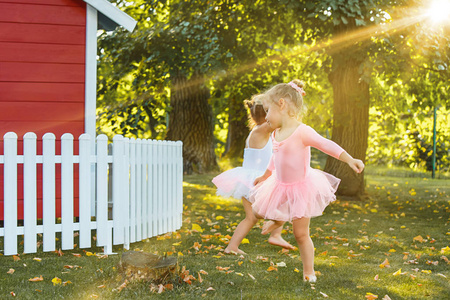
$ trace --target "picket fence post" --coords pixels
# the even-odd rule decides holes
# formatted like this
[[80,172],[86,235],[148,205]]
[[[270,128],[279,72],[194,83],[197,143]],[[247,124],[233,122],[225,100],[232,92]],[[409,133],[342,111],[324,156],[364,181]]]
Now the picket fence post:
[[91,229],[90,225],[91,215],[91,200],[93,203],[95,199],[91,199],[91,138],[89,134],[82,134],[79,138],[79,227],[79,238],[80,248],[87,248],[91,247]]
[[4,135],[4,177],[4,225],[5,229],[4,240],[4,255],[12,255],[17,254],[17,134],[13,132],[9,132]]
[[61,246],[62,250],[66,250],[73,249],[74,239],[73,234],[74,232],[73,228],[74,208],[74,195],[73,186],[74,178],[73,174],[74,169],[73,164],[73,135],[69,133],[65,133],[61,138],[61,225],[62,229],[61,238]]
[[56,246],[55,243],[56,234],[55,217],[55,176],[55,135],[52,133],[46,133],[43,137],[43,232],[43,251],[54,251]]
[[36,155],[37,137],[35,133],[29,132],[23,136],[24,143],[23,146],[24,162],[23,173],[24,182],[23,180],[24,202],[24,253],[35,253],[37,250],[37,213],[36,215],[37,207],[37,172]]

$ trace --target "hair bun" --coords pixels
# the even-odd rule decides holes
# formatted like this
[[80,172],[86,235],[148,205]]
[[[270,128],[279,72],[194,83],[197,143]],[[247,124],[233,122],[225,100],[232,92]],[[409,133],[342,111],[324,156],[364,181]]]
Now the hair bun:
[[305,85],[304,82],[298,79],[293,79],[291,82],[295,83],[298,87],[303,88],[304,88]]

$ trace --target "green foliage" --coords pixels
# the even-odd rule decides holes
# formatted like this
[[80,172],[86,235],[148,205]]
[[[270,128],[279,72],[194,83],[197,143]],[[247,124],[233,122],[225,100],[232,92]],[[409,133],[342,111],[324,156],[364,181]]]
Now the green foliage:
[[305,100],[308,111],[303,119],[326,137],[332,125],[332,105],[333,91],[327,77],[334,67],[332,58],[358,59],[361,63],[360,70],[361,78],[371,83],[371,102],[368,159],[369,163],[385,163],[426,169],[429,163],[431,139],[431,111],[438,106],[438,167],[442,170],[449,168],[448,155],[448,112],[450,108],[450,71],[449,27],[432,27],[422,19],[421,1],[345,1],[341,0],[291,1],[220,1],[212,3],[205,1],[134,1],[116,0],[116,4],[138,21],[138,26],[133,33],[118,30],[100,35],[98,96],[99,130],[108,134],[121,133],[130,136],[160,138],[165,137],[167,117],[169,110],[171,78],[177,71],[189,76],[195,72],[205,73],[211,94],[210,102],[215,119],[216,155],[220,156],[225,149],[228,121],[242,116],[246,112],[233,112],[230,108],[232,101],[243,101],[275,84],[297,78],[305,81],[307,94]]

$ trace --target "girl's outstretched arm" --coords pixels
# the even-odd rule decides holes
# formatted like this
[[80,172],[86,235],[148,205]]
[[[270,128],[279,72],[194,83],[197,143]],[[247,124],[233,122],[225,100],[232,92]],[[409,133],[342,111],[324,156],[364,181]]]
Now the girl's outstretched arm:
[[355,159],[351,156],[345,151],[340,154],[339,159],[340,160],[346,163],[357,173],[361,173],[364,169],[364,164],[361,160],[357,159]]

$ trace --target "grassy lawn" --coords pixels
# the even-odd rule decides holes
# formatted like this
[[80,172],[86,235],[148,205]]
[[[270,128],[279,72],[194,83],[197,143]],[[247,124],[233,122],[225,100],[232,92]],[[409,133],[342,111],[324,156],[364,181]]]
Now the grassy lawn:
[[[215,190],[210,181],[213,175],[193,175],[184,177],[184,225],[180,231],[133,244],[132,248],[162,255],[178,255],[180,270],[183,266],[196,279],[191,279],[191,284],[176,282],[171,290],[164,291],[160,294],[151,291],[149,283],[135,283],[119,288],[123,282],[117,271],[117,264],[124,249],[117,247],[113,250],[120,254],[103,258],[100,254],[101,249],[65,251],[62,256],[55,253],[22,254],[18,258],[0,256],[0,299],[8,299],[13,291],[18,299],[144,299],[148,298],[173,299],[197,299],[202,298],[235,299],[375,299],[375,295],[382,299],[422,299],[450,299],[450,272],[449,268],[450,250],[450,179],[432,179],[403,175],[397,178],[394,174],[368,168],[366,178],[370,201],[356,202],[339,200],[329,206],[323,216],[313,219],[311,223],[311,233],[316,249],[315,269],[319,274],[317,284],[304,283],[301,278],[302,268],[298,251],[285,252],[267,243],[267,237],[260,234],[261,222],[248,235],[248,242],[240,246],[248,256],[221,255],[236,225],[244,217],[240,201],[225,199],[215,196]],[[295,245],[290,224],[285,225],[285,239]],[[30,278],[42,276],[44,281],[30,282]],[[15,273],[7,274],[12,268]]]

